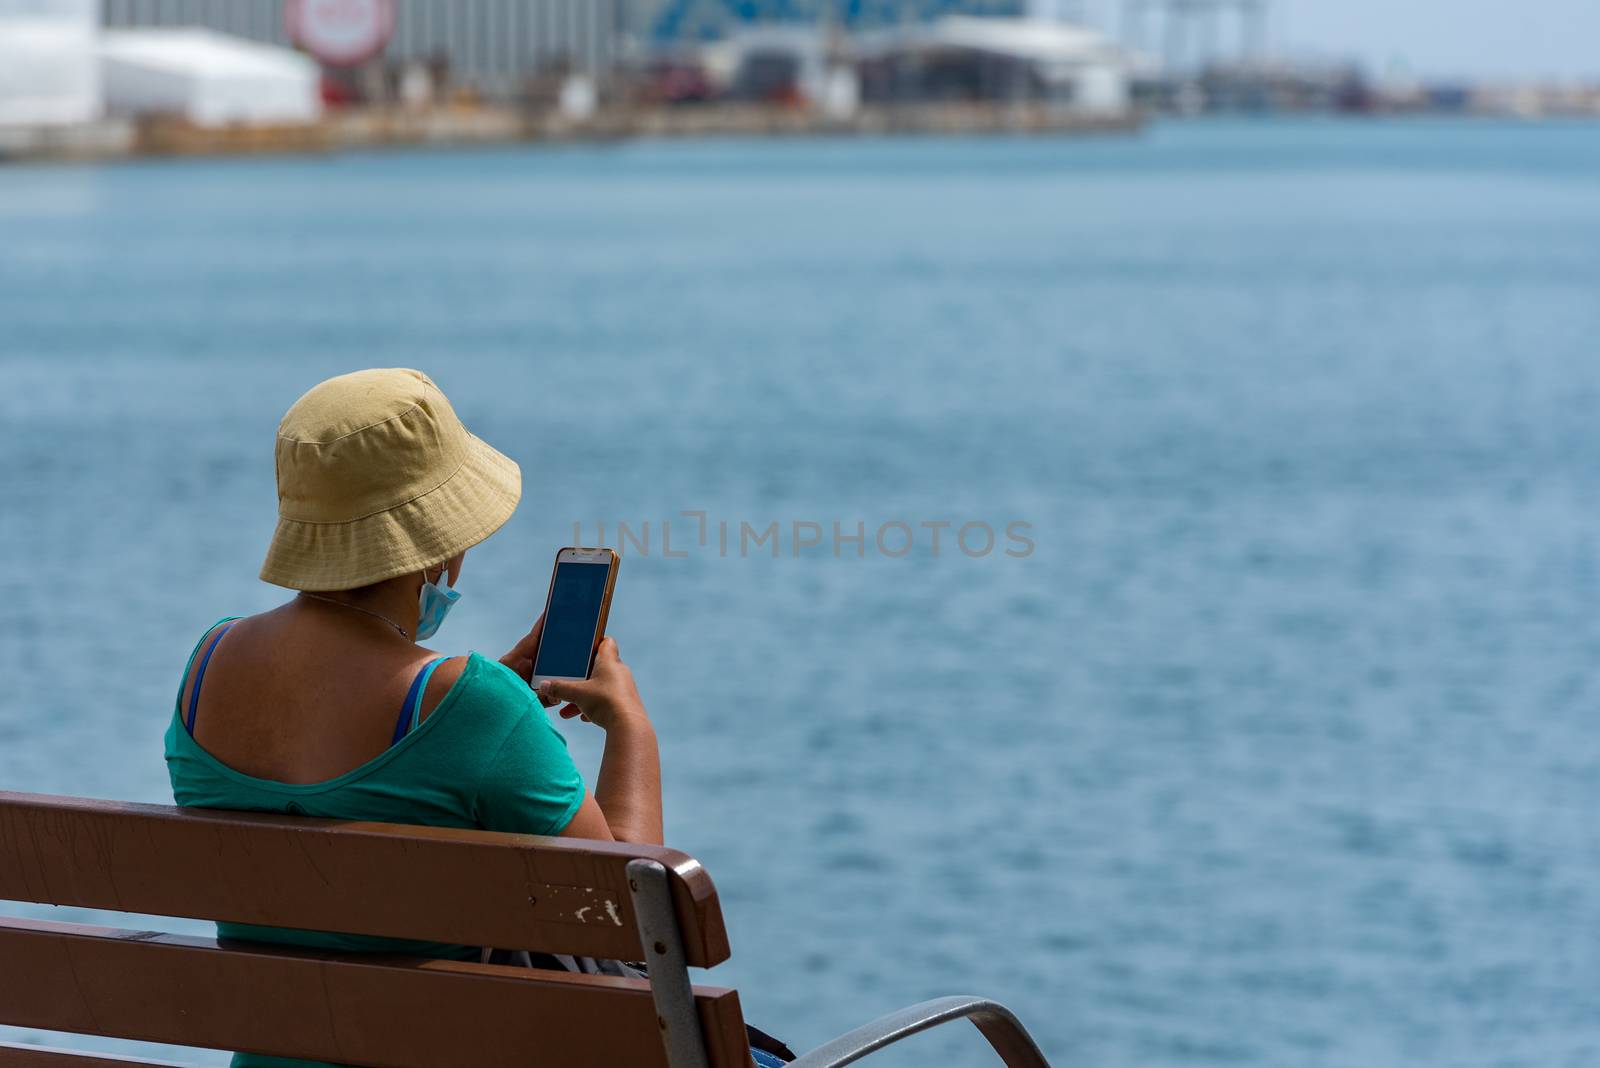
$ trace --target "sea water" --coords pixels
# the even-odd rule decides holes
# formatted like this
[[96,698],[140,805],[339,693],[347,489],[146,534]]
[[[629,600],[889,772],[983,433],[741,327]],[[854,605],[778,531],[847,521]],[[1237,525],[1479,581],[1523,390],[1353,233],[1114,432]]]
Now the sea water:
[[[461,602],[434,647],[499,655],[538,612],[556,547],[629,533],[612,622],[662,736],[669,842],[704,861],[721,891],[734,957],[707,979],[738,987],[747,1017],[803,1049],[901,1004],[951,992],[983,993],[1013,1006],[1057,1064],[1548,1067],[1600,1060],[1600,688],[1600,126],[1319,121],[1167,124],[1109,139],[751,141],[4,168],[0,184],[0,788],[155,801],[169,798],[160,742],[188,648],[216,617],[266,610],[285,596],[255,579],[274,517],[272,438],[281,411],[321,377],[366,366],[416,366],[435,376],[473,429],[523,465],[524,501],[506,528],[468,556]],[[976,1032],[963,1026],[916,1039],[882,1065],[993,1063]],[[594,727],[561,724],[590,783],[601,749]]]

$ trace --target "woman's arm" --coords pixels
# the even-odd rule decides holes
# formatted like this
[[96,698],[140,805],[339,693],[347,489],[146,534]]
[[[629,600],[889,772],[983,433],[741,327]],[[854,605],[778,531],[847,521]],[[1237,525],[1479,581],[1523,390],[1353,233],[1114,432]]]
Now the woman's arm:
[[[560,712],[565,719],[577,716],[600,725],[607,735],[600,772],[593,796],[587,796],[562,835],[572,837],[662,845],[663,837],[659,755],[654,732],[630,671],[620,658],[615,640],[606,637],[599,648],[590,680],[548,682],[538,694],[545,705],[569,702]],[[524,679],[529,681],[544,622],[542,615],[530,631],[500,661]]]
[[616,840],[645,844],[662,845],[664,840],[662,793],[659,756],[655,732],[641,705],[637,717],[608,728],[595,795]]

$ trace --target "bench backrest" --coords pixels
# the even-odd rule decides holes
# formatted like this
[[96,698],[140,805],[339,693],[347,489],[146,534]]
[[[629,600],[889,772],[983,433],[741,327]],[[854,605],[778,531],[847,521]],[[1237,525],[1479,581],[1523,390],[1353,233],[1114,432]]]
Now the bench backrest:
[[[474,831],[309,819],[0,792],[0,899],[651,962],[653,976],[718,964],[730,953],[711,878],[692,858],[665,848]],[[669,1011],[646,981],[414,958],[336,953],[33,920],[0,918],[0,1023],[363,1065],[426,1068],[460,1065],[668,1065]],[[749,1059],[737,994],[722,988],[686,986],[683,1008],[697,1022],[706,1065],[747,1068]],[[0,1066],[46,1063],[51,1054],[0,1049]]]

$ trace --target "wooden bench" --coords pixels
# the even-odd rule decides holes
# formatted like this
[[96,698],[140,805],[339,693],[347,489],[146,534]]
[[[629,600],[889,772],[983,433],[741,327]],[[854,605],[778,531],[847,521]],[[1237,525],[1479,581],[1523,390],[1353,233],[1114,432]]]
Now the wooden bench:
[[[631,1068],[749,1068],[751,1063],[738,996],[732,989],[691,985],[687,967],[713,967],[731,954],[711,877],[691,857],[666,848],[487,832],[313,819],[0,792],[0,900],[647,961],[649,981],[423,958],[331,952],[0,916],[0,1024],[388,1068],[627,1066]],[[955,997],[914,1005],[802,1055],[796,1068],[845,1065],[901,1038],[949,1020],[971,1018],[1008,1066],[1049,1068],[1034,1043],[1009,1010],[983,998]],[[107,1067],[156,1062],[0,1043],[0,1068]]]

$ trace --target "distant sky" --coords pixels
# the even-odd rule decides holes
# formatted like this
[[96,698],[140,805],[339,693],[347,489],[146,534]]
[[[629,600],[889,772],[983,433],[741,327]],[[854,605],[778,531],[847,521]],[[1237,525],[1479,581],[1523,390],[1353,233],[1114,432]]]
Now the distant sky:
[[[1473,77],[1496,79],[1583,79],[1600,82],[1600,0],[1285,0],[1271,0],[1268,37],[1274,53],[1359,58],[1375,75],[1398,72],[1434,78]],[[1123,0],[1033,0],[1036,10],[1069,12],[1079,5],[1091,23],[1114,31],[1119,26]],[[1225,27],[1223,40],[1233,40]]]

